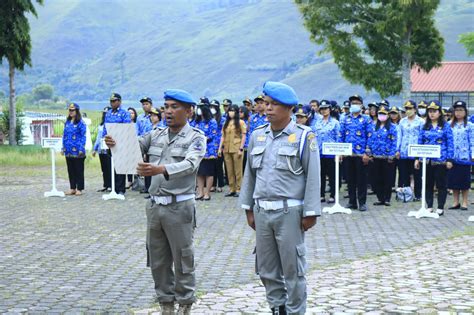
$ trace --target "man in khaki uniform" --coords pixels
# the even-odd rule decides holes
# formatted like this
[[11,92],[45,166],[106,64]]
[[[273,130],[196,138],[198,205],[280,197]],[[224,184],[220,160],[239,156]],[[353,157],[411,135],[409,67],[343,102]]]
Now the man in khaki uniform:
[[[195,281],[193,236],[195,225],[195,189],[196,177],[199,165],[206,152],[206,139],[203,133],[199,130],[190,126],[187,120],[195,103],[190,94],[182,90],[172,89],[165,91],[165,115],[168,127],[163,129],[156,129],[139,139],[142,151],[149,156],[150,163],[140,163],[137,169],[138,174],[144,176],[153,176],[149,190],[151,197],[146,207],[147,221],[147,244],[149,249],[151,270],[155,285],[155,290],[163,314],[174,314],[174,302],[178,301],[179,307],[178,314],[190,314],[191,306],[195,301]],[[114,145],[115,141],[109,137],[105,142],[109,145]]]

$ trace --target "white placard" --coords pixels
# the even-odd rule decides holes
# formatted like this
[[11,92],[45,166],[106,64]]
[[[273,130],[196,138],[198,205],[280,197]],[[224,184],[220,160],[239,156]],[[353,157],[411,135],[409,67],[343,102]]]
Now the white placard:
[[441,153],[440,150],[440,146],[438,145],[418,145],[412,144],[408,146],[408,156],[411,157],[416,157],[435,158],[440,158]]
[[352,155],[352,144],[350,143],[323,143],[322,146],[322,150],[324,155]]
[[61,151],[62,147],[62,138],[42,138],[42,147],[44,148],[48,148],[53,149],[58,152]]
[[116,144],[111,149],[114,162],[115,170],[117,174],[136,174],[136,169],[139,162],[143,162],[141,151],[136,133],[135,124],[133,123],[107,123],[106,126],[107,134],[111,136],[115,140]]

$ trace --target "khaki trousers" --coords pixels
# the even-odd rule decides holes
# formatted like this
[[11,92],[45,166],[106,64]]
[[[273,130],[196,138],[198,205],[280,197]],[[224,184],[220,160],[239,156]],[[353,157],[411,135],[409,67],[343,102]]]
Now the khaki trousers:
[[242,160],[243,154],[239,155],[239,152],[231,153],[228,152],[224,154],[224,159],[226,167],[227,173],[228,171],[227,177],[229,182],[230,192],[240,192],[242,177],[242,172],[243,162]]

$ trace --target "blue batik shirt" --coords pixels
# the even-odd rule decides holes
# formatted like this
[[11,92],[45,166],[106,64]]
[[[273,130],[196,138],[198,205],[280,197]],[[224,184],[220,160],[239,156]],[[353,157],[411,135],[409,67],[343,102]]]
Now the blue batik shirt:
[[[104,125],[108,123],[131,123],[131,119],[130,114],[127,110],[125,110],[119,106],[116,110],[112,109],[108,110],[105,116]],[[104,127],[103,132],[103,133],[104,138],[107,134],[107,132],[106,127]]]
[[223,116],[221,116],[221,118],[220,122],[217,122],[217,129],[218,127],[217,135],[216,148],[216,152],[218,151],[222,135],[222,130],[226,120],[227,119]]
[[340,121],[340,129],[338,142],[343,143],[352,143],[352,147],[353,155],[360,156],[366,153],[368,135],[371,130],[371,124],[370,120],[368,116],[359,114],[356,117],[351,114],[346,116],[344,120]]
[[204,132],[207,140],[207,148],[206,153],[204,157],[206,159],[213,158],[217,158],[217,150],[219,145],[218,141],[220,141],[218,134],[218,126],[216,120],[212,118],[208,121],[201,121],[198,123],[196,123],[196,128],[197,128]]
[[453,159],[456,164],[469,165],[473,165],[472,160],[472,152],[474,152],[474,123],[468,122],[465,127],[464,123],[455,123],[452,128],[454,147],[454,153]]
[[254,113],[256,114],[251,115],[250,120],[250,124],[247,126],[249,131],[248,133],[248,137],[249,139],[251,135],[256,128],[267,123],[268,123],[268,121],[266,115],[261,115],[258,113]]
[[246,130],[247,130],[246,134],[246,138],[244,144],[244,149],[247,149],[249,143],[250,135],[249,128],[250,122],[248,121],[244,121],[246,125]]
[[150,119],[150,114],[143,113],[137,117],[137,121],[136,123],[138,136],[142,136],[146,134],[152,130],[152,123]]
[[410,120],[406,117],[402,118],[398,126],[399,135],[397,139],[397,150],[400,154],[400,159],[415,159],[408,156],[408,146],[411,144],[418,144],[418,138],[420,129],[424,124],[424,120],[416,114],[414,120]]
[[106,154],[108,148],[105,146],[104,148],[103,145],[102,141],[103,137],[103,129],[105,128],[104,125],[99,125],[98,129],[97,136],[93,149],[93,151],[97,152],[100,154]]
[[453,133],[448,123],[445,123],[443,127],[438,126],[434,127],[433,126],[428,130],[423,130],[423,124],[420,128],[418,140],[418,144],[427,145],[439,145],[441,148],[441,157],[438,159],[430,159],[436,163],[444,163],[448,161],[452,162],[454,155],[454,148]]
[[72,157],[85,156],[86,132],[86,125],[82,119],[76,123],[72,120],[66,120],[64,127],[64,131],[62,140],[63,152],[66,157]]
[[376,124],[371,124],[371,130],[368,135],[368,151],[370,155],[376,158],[394,158],[397,151],[397,142],[398,134],[397,125],[391,123],[388,129],[384,127],[379,127],[379,129],[376,129]]
[[311,127],[315,134],[318,142],[320,155],[323,158],[334,158],[334,155],[323,155],[322,144],[325,143],[333,143],[338,142],[338,138],[340,129],[340,125],[339,121],[332,117],[328,117],[330,118],[326,121],[323,119],[319,120],[313,127]]

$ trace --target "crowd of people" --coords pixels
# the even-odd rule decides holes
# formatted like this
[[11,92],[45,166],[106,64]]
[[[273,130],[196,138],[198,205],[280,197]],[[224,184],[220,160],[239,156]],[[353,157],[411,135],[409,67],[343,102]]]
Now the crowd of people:
[[[441,158],[427,159],[426,202],[429,210],[443,215],[448,191],[454,194],[454,204],[449,208],[467,210],[471,176],[472,153],[474,149],[474,116],[468,119],[468,110],[465,101],[457,101],[448,108],[442,108],[438,100],[414,102],[408,99],[401,107],[393,106],[386,100],[364,104],[362,96],[353,95],[340,106],[333,100],[311,100],[308,105],[300,104],[293,109],[292,120],[299,124],[308,126],[315,132],[319,145],[321,182],[320,197],[322,202],[335,203],[335,157],[323,154],[322,144],[326,142],[352,143],[353,155],[342,158],[341,182],[347,182],[348,200],[347,208],[367,210],[367,195],[374,193],[377,199],[373,206],[390,206],[394,189],[403,188],[404,201],[410,200],[419,201],[421,197],[421,180],[420,161],[408,155],[408,145],[413,144],[432,144],[441,146]],[[196,200],[209,201],[212,193],[222,193],[224,185],[230,186],[225,197],[239,197],[242,179],[247,161],[249,140],[252,133],[261,126],[268,124],[264,96],[260,95],[253,99],[247,98],[239,105],[226,98],[221,102],[203,97],[193,109],[188,121],[191,126],[202,131],[207,138],[206,153],[198,169]],[[143,111],[140,115],[133,106],[126,110],[121,107],[121,96],[115,92],[110,99],[110,105],[104,108],[92,155],[99,155],[103,178],[103,187],[98,191],[111,191],[110,151],[103,140],[107,133],[104,123],[135,123],[137,137],[141,137],[153,130],[163,128],[167,125],[162,106],[154,106],[152,99],[147,96],[139,100]],[[84,188],[85,128],[78,104],[73,103],[68,108],[69,114],[65,124],[63,140],[63,153],[66,157],[70,183],[69,195],[80,195]],[[115,174],[115,191],[123,195],[137,176]],[[147,193],[152,180],[147,176],[142,192]],[[434,207],[434,195],[437,191],[437,203]],[[149,156],[144,155],[144,161],[148,160]]]

